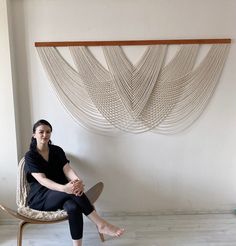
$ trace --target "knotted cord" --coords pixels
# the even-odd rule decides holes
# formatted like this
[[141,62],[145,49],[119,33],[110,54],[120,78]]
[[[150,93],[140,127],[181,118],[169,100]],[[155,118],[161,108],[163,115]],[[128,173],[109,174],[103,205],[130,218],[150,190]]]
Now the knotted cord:
[[57,48],[51,47],[37,47],[41,61],[61,102],[74,118],[83,126],[99,133],[114,134],[120,130],[132,133],[140,133],[151,130],[158,133],[169,134],[178,132],[192,125],[204,110],[213,94],[220,77],[229,50],[230,44],[216,44],[212,45],[206,56],[196,68],[194,69],[200,45],[182,45],[177,53],[166,66],[165,59],[168,45],[149,45],[137,64],[132,64],[120,46],[103,46],[103,52],[109,69],[104,68],[86,46],[70,46],[70,51],[76,66],[76,70],[63,58]]

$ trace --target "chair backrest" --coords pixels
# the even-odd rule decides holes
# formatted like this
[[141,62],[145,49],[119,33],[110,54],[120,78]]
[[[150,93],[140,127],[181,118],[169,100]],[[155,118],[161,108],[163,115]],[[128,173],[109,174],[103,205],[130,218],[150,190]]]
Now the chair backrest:
[[18,166],[17,179],[17,183],[16,198],[16,202],[18,207],[26,207],[27,205],[27,197],[29,190],[29,185],[26,179],[26,177],[24,169],[25,161],[24,156],[20,161]]
[[17,210],[20,215],[30,219],[31,224],[32,223],[36,221],[47,222],[59,221],[63,220],[67,218],[67,214],[66,211],[62,210],[54,211],[40,211],[32,209],[27,206],[27,198],[29,191],[30,187],[27,181],[26,176],[24,169],[25,164],[25,160],[23,157],[20,161],[18,166],[17,181],[16,201],[18,208]]

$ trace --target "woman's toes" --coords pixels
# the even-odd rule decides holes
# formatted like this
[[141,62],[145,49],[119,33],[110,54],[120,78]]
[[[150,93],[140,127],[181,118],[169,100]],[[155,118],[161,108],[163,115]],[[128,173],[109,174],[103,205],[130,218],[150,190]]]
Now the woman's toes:
[[103,225],[99,228],[99,232],[110,236],[114,236],[118,237],[122,235],[124,233],[124,229],[121,229],[113,225],[107,223]]

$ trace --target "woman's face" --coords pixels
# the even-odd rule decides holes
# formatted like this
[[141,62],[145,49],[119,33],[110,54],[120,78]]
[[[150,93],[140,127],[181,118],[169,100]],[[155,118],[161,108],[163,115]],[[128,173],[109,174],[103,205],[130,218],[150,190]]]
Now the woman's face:
[[45,125],[41,125],[37,127],[34,134],[33,135],[33,136],[36,140],[38,145],[39,144],[48,144],[49,141],[51,136],[51,128],[49,126]]

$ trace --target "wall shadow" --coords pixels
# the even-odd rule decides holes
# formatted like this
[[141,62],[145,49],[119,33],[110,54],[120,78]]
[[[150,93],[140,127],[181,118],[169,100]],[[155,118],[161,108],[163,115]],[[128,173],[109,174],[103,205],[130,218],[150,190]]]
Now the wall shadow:
[[27,32],[26,25],[24,3],[23,1],[13,0],[8,3],[9,15],[10,30],[11,38],[11,51],[13,72],[14,94],[15,113],[16,123],[17,144],[18,152],[18,161],[24,154],[26,149],[28,149],[28,144],[26,145],[29,141],[29,134],[31,134],[30,128],[32,128],[31,119],[32,118],[30,105],[31,105],[29,93],[29,64],[27,55],[27,51],[26,47],[28,43],[26,39]]

